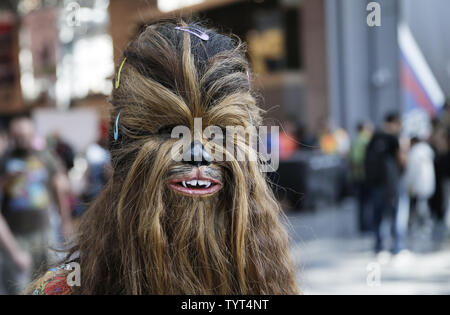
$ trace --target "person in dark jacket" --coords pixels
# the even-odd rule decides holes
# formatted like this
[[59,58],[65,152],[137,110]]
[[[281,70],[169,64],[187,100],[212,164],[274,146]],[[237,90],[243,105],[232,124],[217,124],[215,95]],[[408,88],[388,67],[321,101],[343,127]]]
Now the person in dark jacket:
[[406,236],[405,227],[400,227],[396,221],[398,217],[397,212],[399,208],[399,193],[402,168],[405,163],[405,159],[400,148],[399,137],[402,127],[400,117],[397,113],[391,113],[386,116],[381,130],[375,132],[368,146],[365,161],[365,167],[366,179],[371,191],[371,198],[374,214],[374,226],[376,238],[375,245],[375,249],[376,253],[386,250],[387,239],[390,233],[382,223],[387,221],[391,223],[394,239],[394,245],[391,251],[397,253],[406,248]]

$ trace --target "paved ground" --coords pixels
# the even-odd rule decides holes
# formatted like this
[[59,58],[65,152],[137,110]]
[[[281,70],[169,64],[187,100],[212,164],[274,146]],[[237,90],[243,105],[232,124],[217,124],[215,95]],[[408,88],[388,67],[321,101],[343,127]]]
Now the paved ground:
[[373,244],[371,236],[360,236],[356,230],[356,217],[354,204],[350,200],[345,202],[338,208],[325,207],[325,210],[314,213],[288,213],[292,227],[291,231],[294,257],[299,269],[298,280],[302,291],[306,294],[450,294],[450,238],[444,242],[439,250],[435,249],[431,241],[426,241],[417,237],[411,240],[414,250],[409,254],[400,255],[396,257],[376,257],[371,250]]

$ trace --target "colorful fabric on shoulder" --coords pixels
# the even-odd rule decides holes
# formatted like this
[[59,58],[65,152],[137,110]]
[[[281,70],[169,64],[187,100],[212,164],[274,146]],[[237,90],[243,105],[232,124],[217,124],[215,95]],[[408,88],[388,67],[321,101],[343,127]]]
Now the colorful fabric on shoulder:
[[32,295],[69,295],[73,292],[71,288],[67,282],[67,276],[71,271],[70,265],[62,265],[56,268],[53,268],[46,273],[38,283],[35,290],[33,291]]

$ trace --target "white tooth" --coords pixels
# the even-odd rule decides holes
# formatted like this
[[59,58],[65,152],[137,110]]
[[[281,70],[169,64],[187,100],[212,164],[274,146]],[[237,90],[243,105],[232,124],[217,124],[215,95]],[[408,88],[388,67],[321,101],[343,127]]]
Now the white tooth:
[[186,181],[182,181],[182,185],[186,188],[187,188],[186,183]]
[[197,180],[192,180],[190,181],[189,181],[186,183],[192,186],[196,186],[197,184]]
[[198,180],[198,185],[201,186],[205,186],[207,183],[207,181],[205,180]]
[[207,182],[206,184],[206,188],[209,188],[211,186],[211,182]]

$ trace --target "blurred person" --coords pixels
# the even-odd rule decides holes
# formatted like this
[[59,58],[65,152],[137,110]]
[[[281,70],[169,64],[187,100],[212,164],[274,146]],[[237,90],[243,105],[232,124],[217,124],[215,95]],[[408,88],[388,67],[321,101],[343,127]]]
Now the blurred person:
[[337,153],[343,157],[347,157],[350,151],[351,147],[351,141],[350,137],[348,133],[345,129],[341,128],[336,128],[333,133],[333,136],[336,142],[336,153]]
[[100,193],[108,181],[112,174],[109,152],[105,148],[105,143],[101,139],[99,142],[90,144],[86,150],[85,157],[87,164],[87,168],[84,176],[86,185],[81,193],[80,199],[74,211],[74,217],[81,217],[91,203]]
[[434,152],[435,183],[435,191],[429,200],[429,205],[432,216],[435,222],[434,238],[438,244],[444,235],[445,225],[446,203],[445,182],[450,170],[450,164],[448,159],[449,151],[449,145],[447,139],[447,131],[443,123],[438,118],[432,119],[432,131],[429,140],[430,145]]
[[47,145],[48,149],[52,151],[57,156],[58,156],[63,163],[67,171],[70,171],[74,165],[74,160],[75,156],[73,148],[65,141],[62,138],[58,132],[54,132],[52,135],[47,138]]
[[430,145],[424,140],[414,136],[411,140],[411,145],[408,156],[405,173],[405,183],[408,192],[414,201],[415,206],[420,222],[420,226],[423,228],[427,227],[430,223],[431,218],[428,204],[428,200],[435,193],[435,180],[434,157],[434,153]]
[[346,130],[342,128],[338,127],[333,127],[333,124],[326,118],[322,118],[320,123],[319,134],[319,144],[321,151],[325,154],[338,154],[342,156],[347,156],[350,150],[351,146],[351,140]]
[[3,158],[8,148],[9,141],[8,140],[8,135],[7,130],[4,125],[5,124],[0,124],[0,162]]
[[[68,208],[73,217],[74,210],[76,209],[76,196],[72,190],[72,186],[69,177],[69,171],[74,167],[75,154],[72,146],[63,139],[57,130],[47,137],[46,142],[41,150],[45,148],[56,158],[61,162],[64,168],[57,177],[59,190],[61,195],[61,199],[65,204],[64,208]],[[58,243],[63,244],[65,238],[65,234],[59,213],[56,211],[50,211],[51,215],[50,218],[50,222]],[[71,229],[73,229],[73,224],[71,224]]]
[[336,153],[337,147],[338,145],[336,139],[333,134],[332,128],[329,123],[328,119],[322,119],[321,123],[320,124],[321,126],[319,132],[319,144],[321,151],[325,154],[332,154]]
[[350,154],[349,158],[351,163],[353,180],[356,187],[357,198],[358,202],[358,215],[359,231],[364,232],[371,231],[373,222],[371,214],[372,214],[368,201],[369,195],[369,191],[366,180],[364,163],[367,149],[373,133],[372,126],[366,123],[359,123],[357,126],[357,134],[355,139],[351,146]]
[[299,146],[299,140],[297,136],[298,132],[297,124],[291,120],[287,120],[283,125],[283,129],[279,136],[279,145],[280,149],[279,152],[280,156],[280,160],[287,160],[298,150]]
[[329,132],[326,132],[321,135],[319,140],[321,151],[326,154],[333,154],[336,152],[337,146],[336,140],[333,135]]
[[449,128],[450,130],[450,99],[447,99],[446,103],[445,103],[441,114],[440,121],[444,129],[448,130]]
[[[443,237],[446,233],[450,237],[450,149],[446,153],[443,158],[443,162],[447,167],[445,168],[443,189],[444,201],[443,211],[442,215],[444,219],[440,226]],[[448,148],[450,148],[450,127],[447,130],[447,140]]]
[[447,129],[444,124],[443,124],[439,118],[433,118],[431,122],[431,132],[428,141],[429,143],[435,151],[437,153],[440,155],[444,155],[448,152],[449,148],[449,146],[447,142]]
[[395,254],[406,249],[407,227],[407,222],[404,218],[405,207],[400,206],[400,195],[402,187],[401,178],[401,173],[406,161],[406,156],[400,145],[399,138],[402,126],[399,114],[395,113],[389,113],[386,116],[381,130],[376,131],[368,145],[365,160],[365,172],[366,178],[370,191],[370,198],[374,213],[375,247],[375,252],[379,253],[386,250],[387,242],[390,234],[387,228],[388,225],[393,233],[394,242],[390,251]]
[[29,282],[32,276],[49,262],[49,255],[48,248],[52,235],[50,224],[50,209],[53,198],[57,203],[60,211],[63,230],[66,235],[71,234],[70,214],[63,196],[61,169],[58,163],[47,151],[38,151],[33,148],[34,128],[32,120],[26,115],[20,115],[12,119],[10,127],[11,148],[6,154],[0,167],[1,173],[0,183],[2,198],[0,220],[0,241],[3,260],[0,269],[4,289],[6,294],[19,294]]

